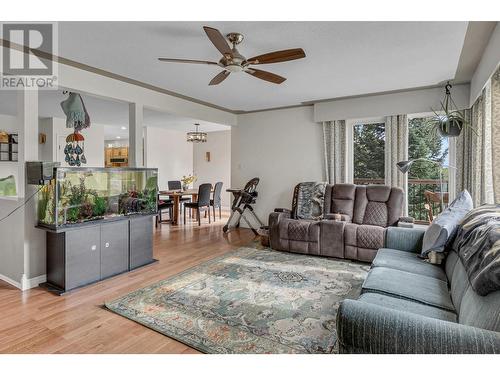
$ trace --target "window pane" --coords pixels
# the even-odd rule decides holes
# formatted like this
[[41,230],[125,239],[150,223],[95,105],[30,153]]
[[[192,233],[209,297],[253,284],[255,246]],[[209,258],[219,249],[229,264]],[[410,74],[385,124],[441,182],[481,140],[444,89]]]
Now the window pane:
[[[408,178],[408,203],[409,215],[419,221],[426,222],[430,221],[430,218],[436,216],[440,211],[440,195],[439,166],[429,162],[423,161],[417,161],[410,167]],[[448,138],[441,137],[437,131],[434,125],[427,123],[427,118],[414,118],[409,120],[409,160],[420,158],[430,159],[441,163],[448,164]],[[443,168],[443,191],[448,192],[448,170]]]
[[385,157],[384,153],[385,143],[385,123],[375,123],[373,124],[356,124],[353,128],[353,137],[354,147],[353,151],[354,161],[354,184],[384,184],[385,171],[384,166]]

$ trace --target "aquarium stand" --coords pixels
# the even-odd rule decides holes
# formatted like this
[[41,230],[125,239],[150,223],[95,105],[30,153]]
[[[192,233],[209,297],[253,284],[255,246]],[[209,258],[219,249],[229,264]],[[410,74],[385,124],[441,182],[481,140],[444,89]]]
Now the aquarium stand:
[[47,282],[43,285],[49,290],[59,294],[106,279],[113,276],[156,262],[153,256],[153,215],[135,215],[122,217],[120,219],[108,221],[104,220],[90,222],[72,227],[68,226],[54,230],[43,227],[47,232]]

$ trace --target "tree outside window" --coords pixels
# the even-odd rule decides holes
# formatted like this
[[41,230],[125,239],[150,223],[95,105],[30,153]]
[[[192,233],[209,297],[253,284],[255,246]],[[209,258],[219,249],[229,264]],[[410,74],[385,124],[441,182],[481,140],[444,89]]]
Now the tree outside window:
[[384,184],[385,173],[384,162],[385,158],[384,154],[385,144],[385,123],[372,123],[370,124],[355,124],[353,127],[353,139],[354,145],[353,149],[354,165],[354,184]]

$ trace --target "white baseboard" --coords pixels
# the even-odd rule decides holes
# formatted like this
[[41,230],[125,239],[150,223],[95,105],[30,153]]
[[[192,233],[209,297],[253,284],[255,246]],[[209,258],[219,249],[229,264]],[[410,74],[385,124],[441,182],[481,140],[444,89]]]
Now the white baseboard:
[[16,288],[21,289],[21,283],[18,282],[4,275],[0,274],[0,280],[4,281],[9,284],[16,287]]
[[46,282],[46,275],[40,275],[40,276],[29,279],[26,278],[24,274],[22,277],[21,282],[18,282],[4,275],[0,274],[0,280],[2,280],[19,289],[23,291],[36,287],[40,284],[44,282]]
[[27,279],[24,274],[23,277],[21,281],[21,290],[25,291],[26,290],[39,286],[39,284],[46,282],[46,275],[42,275],[29,279]]

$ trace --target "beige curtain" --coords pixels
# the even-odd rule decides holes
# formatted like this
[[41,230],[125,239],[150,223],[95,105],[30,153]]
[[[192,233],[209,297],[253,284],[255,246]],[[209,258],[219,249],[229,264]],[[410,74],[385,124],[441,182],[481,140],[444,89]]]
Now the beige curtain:
[[[385,184],[390,186],[399,187],[406,191],[407,189],[407,175],[400,172],[397,168],[396,163],[404,160],[408,160],[408,119],[407,115],[396,115],[392,116],[387,116],[385,126]],[[407,212],[406,193],[405,195],[404,208],[404,216]]]
[[493,173],[493,183],[494,203],[500,203],[500,68],[498,68],[491,78],[491,129],[492,151],[492,170],[496,173]]
[[[464,127],[461,134],[457,139],[457,147],[456,168],[457,166],[456,182],[457,194],[466,188],[471,194],[475,207],[485,203],[494,203],[493,183],[492,120],[491,83],[488,83],[481,95],[476,101],[468,114],[471,126],[475,131],[475,133],[467,127]],[[495,151],[498,152],[498,146]]]
[[325,177],[327,182],[331,184],[341,183],[345,182],[346,176],[346,125],[345,120],[338,120],[334,121],[323,122],[324,159],[325,161]]

